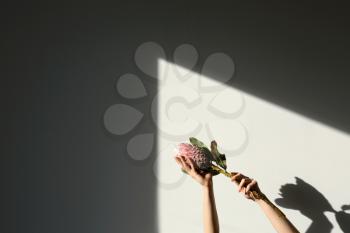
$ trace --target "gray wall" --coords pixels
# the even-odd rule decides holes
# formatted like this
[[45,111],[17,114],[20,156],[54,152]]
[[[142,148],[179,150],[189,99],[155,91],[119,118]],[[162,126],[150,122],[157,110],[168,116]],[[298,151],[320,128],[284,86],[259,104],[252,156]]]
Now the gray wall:
[[[250,93],[348,133],[350,129],[349,90],[349,57],[350,21],[345,4],[336,3],[298,4],[293,1],[253,2],[233,1],[229,4],[176,2],[152,4],[146,2],[128,3],[93,4],[55,3],[36,5],[28,4],[5,7],[8,36],[4,38],[8,72],[5,77],[9,85],[4,92],[10,113],[10,130],[7,135],[10,141],[5,148],[4,164],[12,164],[3,169],[8,191],[4,203],[5,220],[0,232],[50,233],[57,232],[156,232],[157,225],[156,200],[156,185],[151,169],[154,156],[140,163],[130,160],[126,153],[125,145],[134,132],[119,138],[106,132],[102,121],[104,112],[112,103],[129,103],[117,94],[114,86],[117,78],[128,71],[141,75],[134,62],[133,53],[138,45],[146,41],[157,41],[170,54],[176,46],[183,43],[193,44],[199,51],[201,64],[207,55],[219,51],[229,54],[235,61],[237,71],[232,85]],[[150,120],[145,118],[145,123],[137,132],[157,132]],[[130,102],[133,106],[147,111],[150,99]],[[144,79],[151,97],[156,91],[157,82]]]

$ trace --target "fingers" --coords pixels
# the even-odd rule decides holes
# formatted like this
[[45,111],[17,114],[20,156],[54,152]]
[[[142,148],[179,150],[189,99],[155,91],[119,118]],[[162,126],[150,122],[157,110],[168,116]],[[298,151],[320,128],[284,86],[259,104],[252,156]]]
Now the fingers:
[[195,170],[193,169],[194,165],[193,161],[192,161],[187,160],[186,162],[186,158],[183,156],[180,155],[175,157],[176,162],[179,164],[184,171],[189,172],[191,170]]
[[207,179],[210,179],[210,177],[205,176],[209,174],[202,174],[197,170],[197,166],[195,162],[190,158],[187,158],[191,171],[192,175],[192,177],[196,178],[197,180],[201,180],[203,177]]
[[246,194],[251,190],[253,186],[257,184],[257,181],[253,179],[252,179],[250,183],[248,184],[246,189],[245,192]]
[[[237,173],[231,177],[231,181],[237,183],[235,184],[239,184],[239,180],[241,180],[239,178],[241,177],[241,173]],[[235,173],[230,173],[233,174]]]
[[182,164],[180,159],[177,155],[175,158],[174,156],[175,161],[181,166],[182,166]]
[[180,159],[182,163],[184,169],[187,171],[191,170],[191,168],[185,159],[185,157],[184,156],[180,156]]
[[243,189],[244,193],[245,194],[246,194],[250,191],[257,185],[257,181],[255,181],[255,180],[243,175],[244,174],[238,173],[230,173],[234,176],[231,177],[231,181],[236,183],[238,186],[238,192],[242,192]]
[[236,183],[238,186],[243,178],[245,178],[243,179],[247,180],[251,179],[249,177],[242,175],[244,174],[238,173],[232,173],[230,174],[235,174],[231,177],[231,181]]
[[195,170],[196,166],[194,162],[191,158],[188,158],[188,162],[191,169]]
[[177,163],[177,165],[178,163],[183,171],[183,169],[184,167],[182,162],[179,156],[177,156],[176,155],[175,160]]
[[182,158],[180,157],[182,156],[176,156],[175,158],[176,162],[180,165],[182,169],[185,169],[185,165]]
[[245,184],[247,180],[244,178],[242,178],[239,184],[238,188],[238,192],[242,192],[240,191],[244,188],[243,187]]

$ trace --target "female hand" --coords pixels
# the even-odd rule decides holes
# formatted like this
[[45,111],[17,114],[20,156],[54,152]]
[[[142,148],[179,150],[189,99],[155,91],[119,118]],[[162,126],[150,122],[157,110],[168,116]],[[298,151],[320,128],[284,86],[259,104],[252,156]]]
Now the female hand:
[[258,185],[257,181],[244,175],[240,173],[230,173],[233,175],[230,180],[238,185],[238,192],[242,193],[246,198],[251,200],[256,201],[256,198],[253,196],[252,191],[256,191],[259,194],[261,194],[261,191]]
[[[270,201],[261,191],[256,180],[250,178],[240,173],[232,173],[231,181],[236,183],[238,186],[238,192],[242,193],[246,198],[255,201],[261,208],[275,229],[279,233],[300,233],[297,229],[288,219],[283,212]],[[258,199],[255,198],[252,192],[258,192],[256,196]]]
[[182,170],[192,177],[194,179],[200,184],[203,186],[208,187],[212,185],[212,174],[210,173],[201,173],[197,171],[197,169],[196,165],[191,158],[186,158],[183,156],[178,155],[178,156],[175,157],[176,162],[180,165]]

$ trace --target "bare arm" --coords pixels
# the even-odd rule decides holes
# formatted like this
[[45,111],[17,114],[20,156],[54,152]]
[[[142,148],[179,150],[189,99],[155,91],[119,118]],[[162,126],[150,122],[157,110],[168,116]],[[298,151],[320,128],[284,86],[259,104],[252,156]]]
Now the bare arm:
[[259,199],[255,201],[260,207],[271,223],[275,229],[278,233],[299,233],[299,232],[295,227],[287,218],[285,215],[281,215],[281,212],[278,211],[280,211],[273,203],[269,201],[267,197],[265,198],[267,199]]
[[219,224],[215,201],[213,186],[211,183],[209,186],[203,186],[203,208],[204,232],[207,233],[218,233],[219,231]]
[[213,187],[212,176],[210,173],[205,174],[201,174],[196,170],[195,165],[192,160],[187,160],[182,156],[175,157],[177,163],[181,166],[182,170],[188,174],[200,184],[202,185],[203,197],[203,210],[204,232],[207,233],[219,233],[219,224],[218,215],[216,209],[214,193]]
[[[251,179],[239,173],[236,174],[230,179],[238,185],[238,191],[244,195],[248,199],[252,200],[258,204],[261,209],[267,217],[273,226],[277,233],[299,233],[295,226],[290,222],[280,209],[271,202],[261,191],[256,180]],[[251,191],[255,191],[261,195],[262,199],[256,199]]]

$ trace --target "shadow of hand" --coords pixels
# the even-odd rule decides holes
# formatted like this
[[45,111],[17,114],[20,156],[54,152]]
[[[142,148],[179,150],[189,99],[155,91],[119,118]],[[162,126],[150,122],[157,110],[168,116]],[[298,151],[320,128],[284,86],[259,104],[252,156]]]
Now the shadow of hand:
[[307,217],[312,220],[312,223],[305,233],[330,233],[333,226],[327,218],[323,212],[329,211],[335,213],[335,211],[326,198],[316,189],[312,186],[301,179],[295,176],[296,180],[296,184],[288,184],[281,186],[280,191],[281,198],[277,198],[275,202],[282,207],[291,209],[298,210]]

